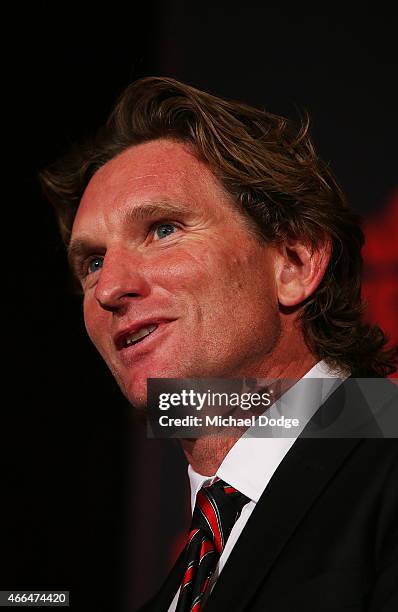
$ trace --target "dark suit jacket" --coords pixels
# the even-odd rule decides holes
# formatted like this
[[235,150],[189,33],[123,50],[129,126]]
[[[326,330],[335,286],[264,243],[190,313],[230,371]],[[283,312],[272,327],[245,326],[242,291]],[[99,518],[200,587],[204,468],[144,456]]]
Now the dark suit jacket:
[[[302,437],[297,440],[280,465],[265,490],[248,521],[204,607],[205,612],[299,612],[342,611],[390,612],[398,610],[398,439],[308,438]],[[166,612],[179,586],[182,576],[184,559],[181,555],[159,594],[143,608],[142,612]],[[341,406],[343,387],[324,404],[325,415]],[[375,437],[379,432],[377,424],[370,417],[364,427],[367,432],[373,427]],[[357,410],[367,410],[366,404],[358,400]],[[398,410],[395,397],[391,403]]]

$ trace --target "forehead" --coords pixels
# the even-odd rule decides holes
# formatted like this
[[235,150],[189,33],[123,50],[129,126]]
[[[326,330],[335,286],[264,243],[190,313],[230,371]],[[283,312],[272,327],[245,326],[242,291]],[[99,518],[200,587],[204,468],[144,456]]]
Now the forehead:
[[188,145],[168,140],[157,140],[129,148],[108,162],[95,173],[85,190],[77,212],[73,228],[73,233],[87,223],[95,223],[95,219],[106,216],[115,216],[127,206],[139,205],[143,202],[160,201],[182,202],[195,208],[200,207],[210,209],[215,215],[224,208],[223,203],[232,211],[231,199],[206,164],[198,159]]

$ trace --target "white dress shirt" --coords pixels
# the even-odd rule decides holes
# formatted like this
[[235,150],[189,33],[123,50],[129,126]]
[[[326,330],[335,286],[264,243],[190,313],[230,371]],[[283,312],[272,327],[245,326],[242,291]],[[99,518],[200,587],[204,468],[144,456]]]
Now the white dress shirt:
[[[204,483],[210,482],[217,476],[251,499],[244,507],[227,540],[212,579],[213,587],[247,521],[276,470],[308,422],[328,397],[348,375],[336,370],[332,370],[321,360],[311,369],[276,402],[266,412],[270,417],[282,415],[300,416],[300,428],[294,431],[294,437],[254,437],[254,428],[249,428],[228,452],[214,476],[204,476],[194,471],[189,464],[188,469],[191,492],[191,509],[193,514],[197,494]],[[306,378],[324,379],[317,385],[299,384]],[[179,594],[178,590],[167,612],[175,612]],[[291,435],[290,430],[286,430],[286,436]]]

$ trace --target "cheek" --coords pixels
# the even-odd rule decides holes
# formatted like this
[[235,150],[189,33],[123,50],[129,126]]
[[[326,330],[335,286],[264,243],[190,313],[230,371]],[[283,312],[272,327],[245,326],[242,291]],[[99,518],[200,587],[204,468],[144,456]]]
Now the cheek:
[[105,312],[101,312],[94,298],[86,294],[83,303],[83,311],[85,327],[89,337],[96,347],[99,348],[100,346],[101,333],[104,325],[104,319],[107,313]]
[[191,315],[223,324],[233,321],[235,325],[265,324],[277,309],[276,285],[273,277],[270,256],[255,247],[242,253],[239,245],[218,242],[217,246],[198,250],[191,249],[189,254],[181,254],[181,258],[174,260],[173,271],[168,277],[168,286],[175,296],[181,293],[183,299],[189,295],[193,305]]
[[259,338],[267,336],[277,330],[279,325],[279,313],[276,286],[271,265],[268,257],[264,257],[264,253],[254,250],[230,257],[224,269],[225,274],[218,308],[222,311],[223,318],[228,320],[235,330],[236,336],[244,336],[248,331]]
[[180,298],[184,301],[188,299],[200,300],[202,302],[207,300],[210,292],[215,283],[215,270],[214,255],[206,253],[200,245],[194,244],[190,249],[182,248],[170,252],[159,258],[148,267],[148,279],[155,295],[160,294],[164,297],[167,296],[173,301]]
[[255,248],[244,251],[237,246],[233,251],[224,249],[219,253],[219,257],[213,260],[214,270],[213,268],[214,280],[219,286],[224,296],[229,295],[232,301],[241,300],[249,303],[254,308],[256,304],[261,305],[265,298],[268,301],[275,301],[276,297],[276,284],[273,277],[271,263],[268,256],[266,256],[263,250],[259,250]]

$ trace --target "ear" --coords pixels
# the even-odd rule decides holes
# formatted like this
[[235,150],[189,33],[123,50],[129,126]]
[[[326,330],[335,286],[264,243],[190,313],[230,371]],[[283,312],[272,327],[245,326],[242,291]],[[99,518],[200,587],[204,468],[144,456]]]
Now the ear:
[[315,249],[298,241],[293,241],[285,243],[276,248],[275,265],[277,292],[279,303],[284,306],[289,307],[299,305],[315,291],[321,282],[331,257],[331,241],[325,238]]

